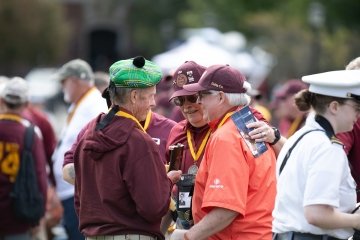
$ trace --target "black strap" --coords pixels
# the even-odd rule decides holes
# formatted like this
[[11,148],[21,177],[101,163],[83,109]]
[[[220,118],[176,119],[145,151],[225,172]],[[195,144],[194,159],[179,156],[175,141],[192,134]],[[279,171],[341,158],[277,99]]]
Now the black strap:
[[103,119],[98,122],[95,129],[96,131],[101,130],[107,126],[112,120],[118,111],[119,110],[119,106],[118,105],[114,105],[109,112],[105,115]]
[[34,127],[35,126],[31,125],[27,127],[25,131],[24,142],[24,151],[32,152],[32,148],[34,132]]
[[191,196],[190,208],[189,213],[189,220],[193,220],[192,210],[193,200],[194,189],[194,185],[193,184],[189,193],[189,196]]
[[314,131],[324,131],[320,129],[312,129],[314,130],[310,130],[302,134],[295,142],[291,148],[290,147],[286,155],[285,156],[283,161],[280,167],[279,173],[279,177],[281,173],[286,164],[288,159],[290,156],[292,151],[300,140],[307,134]]

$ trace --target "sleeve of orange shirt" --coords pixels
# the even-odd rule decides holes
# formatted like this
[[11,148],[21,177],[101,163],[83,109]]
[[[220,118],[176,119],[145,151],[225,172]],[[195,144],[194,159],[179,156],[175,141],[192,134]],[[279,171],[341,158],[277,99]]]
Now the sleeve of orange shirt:
[[239,133],[234,126],[227,124],[222,127],[225,128],[231,128],[234,130],[226,131],[221,131],[220,135],[218,131],[213,134],[212,139],[207,146],[204,159],[208,173],[202,205],[202,210],[208,212],[214,207],[226,208],[237,212],[244,215],[246,207],[248,186],[249,182],[249,166],[247,162],[247,155],[251,154],[249,150],[247,150]]

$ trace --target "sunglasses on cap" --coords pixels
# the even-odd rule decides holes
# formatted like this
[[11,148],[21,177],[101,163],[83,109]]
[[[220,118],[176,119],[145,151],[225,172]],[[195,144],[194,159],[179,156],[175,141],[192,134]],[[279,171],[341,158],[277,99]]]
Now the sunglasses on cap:
[[173,101],[176,106],[183,106],[185,102],[185,100],[186,100],[191,103],[196,103],[198,98],[198,96],[196,93],[195,95],[183,96],[179,96],[174,98]]

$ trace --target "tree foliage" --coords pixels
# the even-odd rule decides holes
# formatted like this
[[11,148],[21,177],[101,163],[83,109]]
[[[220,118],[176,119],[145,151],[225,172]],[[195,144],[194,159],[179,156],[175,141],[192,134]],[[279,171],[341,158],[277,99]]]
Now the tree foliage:
[[[262,0],[170,0],[128,0],[125,20],[127,28],[122,31],[122,38],[126,38],[129,43],[124,55],[121,51],[118,56],[126,57],[142,54],[148,58],[168,49],[171,44],[178,39],[180,30],[184,28],[205,27],[214,27],[223,32],[230,31],[238,31],[244,33],[248,40],[250,48],[255,45],[259,45],[276,56],[277,62],[271,77],[277,80],[294,77],[317,70],[322,71],[343,68],[346,63],[360,54],[360,46],[358,42],[360,31],[360,1],[348,0],[281,0],[276,1]],[[51,64],[61,57],[62,53],[66,52],[68,28],[62,12],[61,1],[37,0],[0,0],[0,34],[2,38],[0,50],[0,68],[2,74],[11,73],[13,69],[26,65],[32,65]],[[314,28],[309,24],[309,9],[313,1],[321,3],[324,8],[325,18],[324,25]],[[120,1],[112,0],[112,4],[119,4]]]
[[36,0],[2,0],[0,3],[0,36],[2,36],[0,52],[0,66],[1,74],[14,74],[13,71],[17,70],[23,66],[32,65],[41,65],[50,64],[60,57],[64,50],[67,34],[65,23],[62,18],[62,14],[60,6],[56,1]]
[[324,24],[319,26],[312,26],[309,20],[310,8],[313,0],[281,0],[277,1],[259,0],[248,1],[244,0],[205,0],[167,1],[163,0],[151,1],[140,0],[134,2],[134,7],[131,12],[132,17],[130,23],[134,27],[133,34],[135,46],[139,46],[150,55],[158,53],[165,50],[170,42],[178,37],[177,33],[181,28],[214,27],[224,32],[233,30],[243,32],[250,43],[248,47],[259,45],[273,54],[278,60],[271,77],[275,81],[283,80],[287,78],[298,77],[302,75],[316,71],[325,71],[335,69],[342,69],[347,62],[359,55],[360,47],[357,43],[360,33],[360,1],[346,0],[317,0],[324,8]]
[[243,0],[229,0],[225,1],[219,0],[188,0],[189,7],[178,14],[179,18],[177,20],[184,27],[215,27],[222,31],[236,30],[245,34],[250,43],[249,48],[253,45],[259,45],[273,54],[277,58],[277,63],[270,77],[271,81],[280,81],[290,78],[298,77],[316,71],[325,71],[339,69],[343,69],[347,62],[360,55],[360,47],[357,42],[360,34],[360,1],[346,0],[317,0],[323,7],[324,25],[314,26],[309,21],[310,9],[314,1],[308,0],[293,0],[289,1],[283,0],[276,1],[258,0],[247,1]]

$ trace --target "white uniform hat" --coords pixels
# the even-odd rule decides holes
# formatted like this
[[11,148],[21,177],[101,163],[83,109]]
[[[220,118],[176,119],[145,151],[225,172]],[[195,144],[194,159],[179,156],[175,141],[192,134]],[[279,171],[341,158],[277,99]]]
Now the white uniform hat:
[[333,71],[316,74],[305,76],[302,77],[302,80],[310,85],[308,90],[311,92],[328,96],[332,96],[342,98],[354,98],[360,101],[360,70],[340,70],[338,71]]

